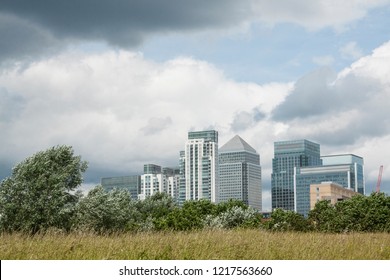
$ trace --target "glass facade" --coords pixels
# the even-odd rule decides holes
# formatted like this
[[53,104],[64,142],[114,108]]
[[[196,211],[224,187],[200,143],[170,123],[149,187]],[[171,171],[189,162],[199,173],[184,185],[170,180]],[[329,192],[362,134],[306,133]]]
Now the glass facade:
[[328,166],[311,167],[301,168],[296,168],[295,177],[296,206],[295,211],[305,216],[307,216],[310,210],[310,184],[320,184],[324,182],[329,182],[336,183],[346,188],[353,190],[355,183],[354,179],[355,175],[353,166],[349,165],[330,165]]
[[162,168],[161,167],[161,166],[153,164],[145,164],[144,167],[144,174],[157,174],[161,173]]
[[260,158],[259,154],[242,139],[238,136],[236,136],[219,149],[219,201],[222,202],[227,201],[230,199],[235,199],[243,201],[246,204],[260,211],[262,207],[261,184],[261,173]]
[[188,140],[201,139],[205,140],[209,142],[213,142],[218,143],[218,132],[214,130],[209,130],[207,131],[196,131],[188,132]]
[[294,169],[297,167],[314,166],[318,166],[322,164],[322,161],[320,157],[320,145],[316,143],[306,140],[296,140],[292,141],[282,141],[274,143],[274,157],[272,161],[271,188],[272,196],[272,209],[279,208],[294,211],[295,209],[294,180]]
[[310,184],[319,184],[323,182],[331,182],[336,183],[345,188],[352,190],[361,194],[365,194],[364,171],[364,163],[363,158],[352,154],[344,154],[340,155],[321,156],[322,166],[310,167],[297,167],[295,171],[294,183],[295,195],[295,200],[296,204],[295,211],[306,216],[308,215],[310,208]]
[[354,176],[353,180],[354,182],[353,187],[354,191],[364,195],[365,193],[365,189],[364,166],[364,160],[362,157],[352,154],[343,154],[339,155],[334,155],[322,156],[323,165],[329,165],[348,164],[352,166],[354,170]]
[[141,176],[139,175],[133,175],[131,176],[109,177],[101,179],[101,184],[106,191],[109,191],[115,188],[120,189],[127,189],[130,193],[132,199],[138,199],[138,195],[140,192],[141,180]]

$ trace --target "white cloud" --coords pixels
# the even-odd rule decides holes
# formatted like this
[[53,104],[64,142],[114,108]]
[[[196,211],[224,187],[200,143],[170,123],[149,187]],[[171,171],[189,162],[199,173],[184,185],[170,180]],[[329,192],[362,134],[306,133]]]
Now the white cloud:
[[351,59],[355,60],[358,59],[363,56],[363,52],[362,51],[358,46],[356,42],[350,42],[348,43],[342,47],[340,49],[341,56],[346,59]]
[[335,61],[333,56],[329,55],[325,55],[327,56],[319,56],[313,57],[312,61],[316,64],[320,66],[331,66],[334,62]]
[[172,121],[170,117],[161,118],[157,117],[152,117],[152,118],[148,120],[148,122],[146,126],[141,128],[140,130],[147,136],[147,135],[151,135],[159,133],[163,130],[168,128],[172,123]]
[[370,9],[381,7],[390,3],[388,0],[347,0],[343,1],[333,0],[320,0],[316,1],[306,0],[289,0],[275,1],[261,0],[259,1],[253,1],[253,6],[259,20],[267,22],[271,24],[276,24],[282,22],[290,22],[298,24],[310,30],[318,30],[322,28],[331,27],[339,31],[343,31],[347,26],[349,24],[364,17]]
[[[178,153],[183,148],[188,130],[199,130],[212,127],[220,131],[221,143],[234,135],[230,125],[238,111],[250,111],[254,120],[259,122],[280,102],[291,88],[290,84],[270,84],[262,86],[252,83],[239,83],[226,79],[222,71],[206,62],[184,57],[177,58],[163,63],[158,63],[144,59],[142,54],[124,51],[116,52],[109,51],[99,54],[67,53],[34,63],[23,69],[8,70],[0,74],[0,88],[21,98],[7,97],[8,106],[19,109],[17,114],[12,113],[12,122],[5,119],[0,122],[1,135],[0,157],[16,162],[37,151],[53,145],[62,144],[72,145],[79,154],[90,163],[90,169],[97,170],[104,169],[123,172],[142,172],[142,165],[151,162],[159,164],[178,165]],[[23,99],[23,105],[17,103],[19,99]]]

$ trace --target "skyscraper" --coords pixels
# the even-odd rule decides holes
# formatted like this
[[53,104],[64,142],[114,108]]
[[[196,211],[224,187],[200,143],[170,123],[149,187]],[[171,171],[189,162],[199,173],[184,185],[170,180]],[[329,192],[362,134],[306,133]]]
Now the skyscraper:
[[256,150],[243,140],[240,136],[236,135],[229,141],[219,149],[219,201],[224,202],[230,199],[235,199],[243,201],[247,205],[252,207],[260,211],[262,210],[261,170],[260,161],[260,157]]
[[306,140],[294,140],[292,141],[282,141],[274,143],[274,157],[272,161],[271,188],[272,194],[272,209],[279,208],[295,211],[294,192],[294,167],[315,166],[321,165],[320,150],[320,145],[316,143]]
[[214,130],[210,130],[208,131],[197,131],[188,133],[188,139],[185,145],[184,153],[181,153],[181,158],[180,165],[181,169],[180,173],[184,176],[179,193],[180,198],[179,203],[184,203],[181,201],[185,196],[185,200],[192,200],[207,199],[213,202],[218,202],[218,132]]

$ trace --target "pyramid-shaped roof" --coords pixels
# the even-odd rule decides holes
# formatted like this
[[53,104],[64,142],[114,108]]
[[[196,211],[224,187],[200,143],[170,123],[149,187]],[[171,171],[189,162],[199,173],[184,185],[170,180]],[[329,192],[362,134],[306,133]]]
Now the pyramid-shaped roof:
[[219,152],[228,152],[245,151],[253,153],[257,153],[255,149],[250,146],[247,142],[243,140],[240,136],[236,135],[224,145],[219,149]]

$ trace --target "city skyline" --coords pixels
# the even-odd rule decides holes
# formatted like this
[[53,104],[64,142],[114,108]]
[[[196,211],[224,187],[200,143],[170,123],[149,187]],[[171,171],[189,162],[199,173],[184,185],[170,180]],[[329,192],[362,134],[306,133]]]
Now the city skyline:
[[[274,157],[272,161],[273,171],[271,175],[271,197],[269,201],[263,199],[262,175],[261,171],[260,156],[253,147],[238,135],[236,135],[226,143],[218,148],[218,131],[213,130],[188,132],[188,139],[185,144],[185,150],[179,152],[178,166],[163,167],[154,163],[144,164],[143,174],[133,175],[139,177],[140,183],[139,199],[143,200],[147,197],[157,192],[165,192],[181,205],[187,200],[206,199],[217,203],[231,199],[241,200],[246,204],[262,212],[268,212],[276,208],[294,211],[306,216],[310,208],[310,197],[309,190],[311,184],[319,184],[323,182],[330,182],[364,195],[365,191],[364,158],[353,154],[341,154],[321,155],[321,144],[304,139],[280,141],[274,142]],[[101,183],[105,189],[110,190],[115,186],[115,182],[119,182],[118,188],[124,187],[134,191],[134,180],[128,174],[124,176],[101,178]],[[263,209],[263,203],[267,206]]]
[[56,145],[69,145],[89,163],[82,189],[88,189],[98,184],[102,177],[139,173],[144,163],[155,163],[164,166],[177,166],[178,150],[183,150],[187,130],[217,130],[220,134],[219,143],[225,143],[238,133],[261,155],[263,198],[263,208],[270,208],[273,142],[293,139],[306,139],[321,144],[321,154],[357,154],[365,160],[366,194],[374,192],[380,166],[384,166],[381,189],[390,195],[390,117],[388,110],[390,103],[390,0],[361,1],[309,0],[285,1],[248,0],[238,1],[186,1],[171,0],[161,1],[97,1],[91,6],[90,1],[40,1],[4,1],[0,3],[0,98],[0,180],[10,175],[13,166],[35,153]]

